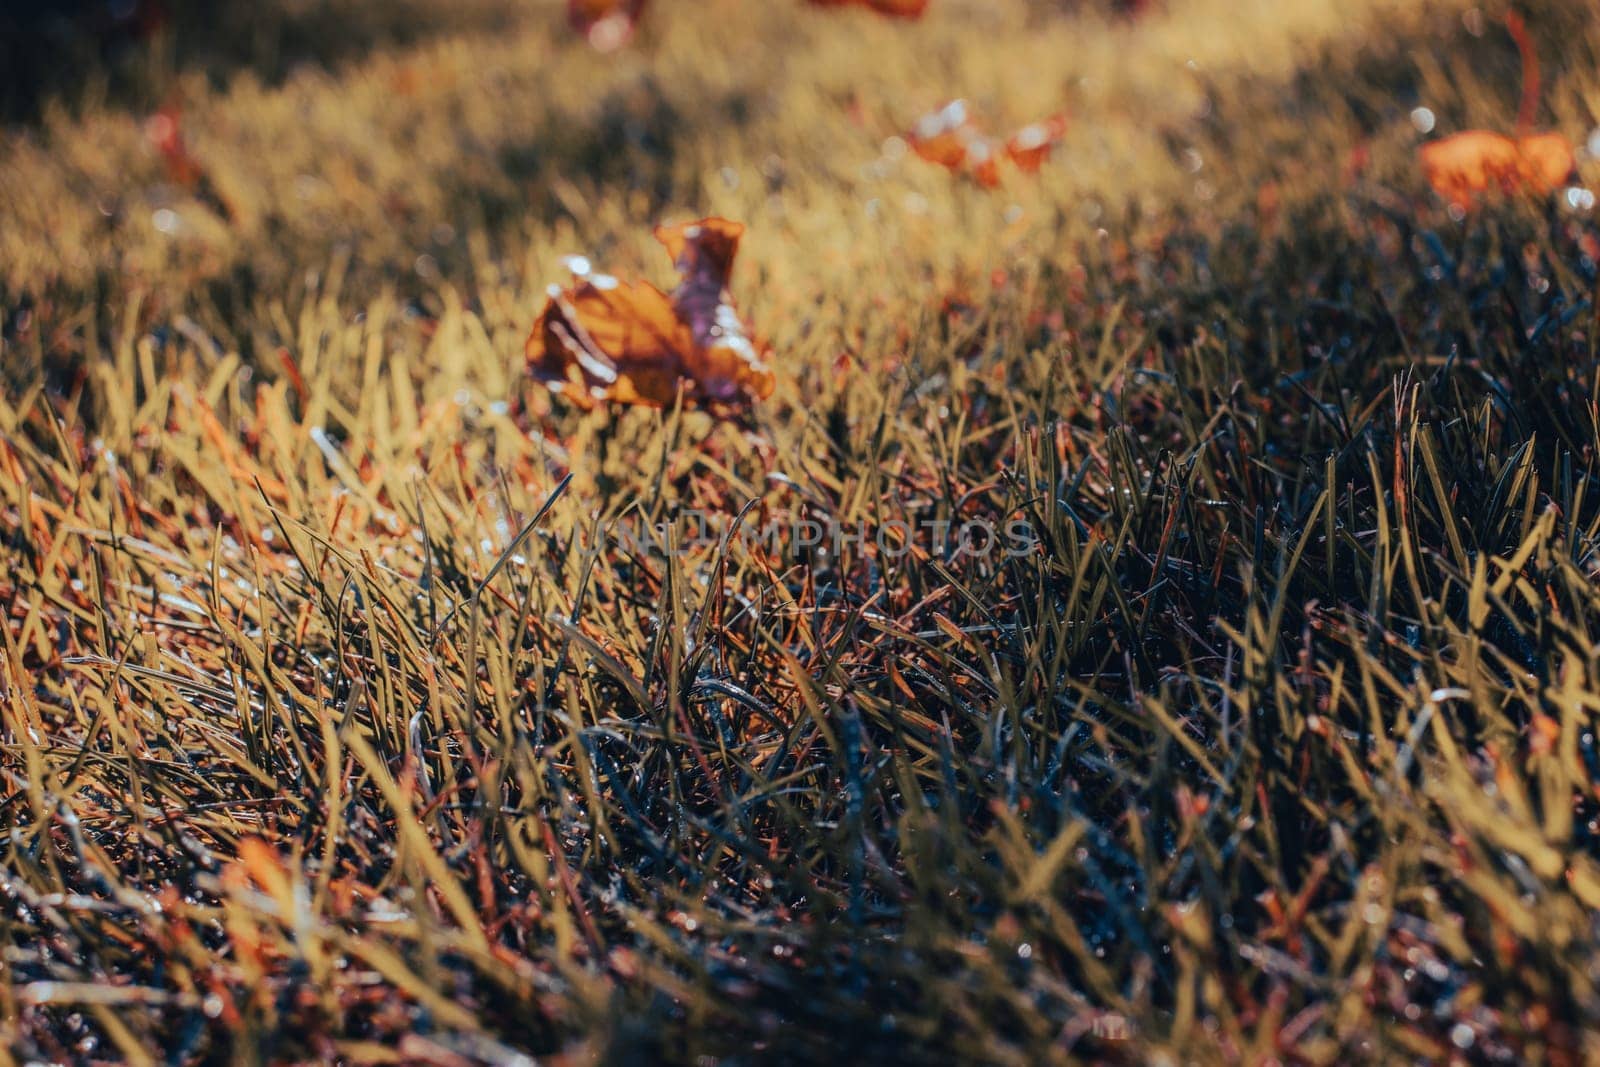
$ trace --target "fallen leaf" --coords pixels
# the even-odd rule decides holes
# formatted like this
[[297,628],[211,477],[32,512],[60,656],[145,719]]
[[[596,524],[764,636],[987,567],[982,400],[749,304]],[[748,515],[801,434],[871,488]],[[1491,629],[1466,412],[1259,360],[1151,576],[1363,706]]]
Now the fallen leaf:
[[957,99],[919,120],[906,138],[914,152],[923,159],[966,174],[985,188],[997,187],[1001,182],[1000,159],[1009,159],[1021,172],[1036,173],[1065,134],[1067,121],[1064,115],[1058,114],[1024,127],[1002,144],[987,135],[972,117],[967,101]]
[[599,401],[664,406],[673,403],[681,387],[686,400],[714,406],[730,406],[769,396],[776,380],[726,292],[743,225],[717,217],[692,223],[657,228],[655,234],[673,260],[681,279],[670,295],[645,282],[627,283],[594,271],[586,258],[572,257],[566,262],[576,281],[571,287],[550,286],[549,300],[528,340],[525,351],[530,372],[557,392],[588,408]]
[[614,51],[627,43],[631,38],[648,0],[568,0],[568,20],[573,29],[584,36],[595,50],[605,52]]
[[1556,189],[1570,176],[1576,165],[1575,149],[1563,135],[1552,133],[1527,135],[1518,139],[1487,131],[1468,131],[1425,144],[1419,152],[1425,178],[1439,195],[1458,207],[1466,208],[1493,190],[1512,195],[1521,191],[1544,196]]
[[912,149],[919,157],[954,171],[964,171],[981,185],[992,188],[1000,182],[996,145],[973,120],[966,101],[957,99],[919,120],[906,138]]
[[1572,176],[1577,164],[1575,149],[1566,136],[1556,133],[1526,135],[1519,139],[1518,146],[1523,168],[1523,182],[1533,191],[1542,195],[1555,191]]
[[1006,141],[1006,155],[1021,170],[1028,173],[1037,172],[1052,150],[1065,136],[1067,125],[1066,115],[1059,113],[1023,128]]
[[1423,172],[1433,189],[1457,208],[1468,209],[1482,196],[1495,190],[1510,196],[1522,191],[1535,195],[1548,195],[1570,178],[1576,167],[1576,155],[1572,143],[1559,133],[1530,133],[1536,115],[1540,81],[1538,58],[1522,17],[1513,11],[1504,16],[1505,26],[1517,45],[1522,65],[1522,90],[1515,138],[1483,130],[1468,131],[1426,144],[1419,150]]

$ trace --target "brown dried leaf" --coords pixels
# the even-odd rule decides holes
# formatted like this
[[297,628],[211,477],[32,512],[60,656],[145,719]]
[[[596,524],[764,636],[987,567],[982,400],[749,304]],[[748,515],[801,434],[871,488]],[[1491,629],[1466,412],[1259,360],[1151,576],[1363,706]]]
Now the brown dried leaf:
[[577,281],[567,289],[552,285],[548,303],[529,338],[525,349],[530,371],[554,390],[587,407],[601,401],[662,406],[673,403],[681,387],[686,401],[727,407],[770,396],[775,379],[726,292],[743,225],[712,217],[694,223],[658,228],[655,234],[673,258],[681,280],[670,296],[646,282],[628,283],[593,271],[586,259],[574,258],[567,262]]

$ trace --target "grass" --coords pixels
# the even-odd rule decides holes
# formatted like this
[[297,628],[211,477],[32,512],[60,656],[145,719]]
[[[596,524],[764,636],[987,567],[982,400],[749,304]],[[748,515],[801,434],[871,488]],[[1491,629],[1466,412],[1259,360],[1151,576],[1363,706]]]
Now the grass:
[[[1457,218],[1422,183],[1414,109],[1427,107],[1441,132],[1512,125],[1519,67],[1492,5],[1176,0],[1133,21],[1097,5],[940,1],[916,24],[784,3],[659,5],[628,50],[600,57],[564,30],[556,5],[480,2],[397,21],[351,2],[346,40],[293,32],[298,7],[264,5],[260,33],[300,48],[293,62],[178,26],[76,91],[60,88],[0,134],[0,634],[0,1045],[26,1061],[806,1062],[842,1056],[995,1063],[1441,1060],[1575,1062],[1600,1055],[1600,750],[1597,222],[1580,193],[1600,166],[1585,155],[1578,194],[1496,201]],[[565,253],[666,284],[650,225],[715,212],[749,224],[733,286],[781,372],[777,394],[737,422],[690,410],[574,410],[523,380],[522,343]],[[1042,173],[990,192],[915,159],[894,136],[949,97],[965,95],[998,133],[1066,107],[1069,136]],[[925,522],[1029,522],[1039,543],[1025,555],[959,553],[929,535],[898,551],[693,537],[694,514],[752,527],[800,519],[877,532]],[[1600,117],[1599,32],[1581,0],[1529,12],[1546,74],[1541,123],[1583,143]],[[203,184],[174,183],[145,133],[148,111],[175,99]]]

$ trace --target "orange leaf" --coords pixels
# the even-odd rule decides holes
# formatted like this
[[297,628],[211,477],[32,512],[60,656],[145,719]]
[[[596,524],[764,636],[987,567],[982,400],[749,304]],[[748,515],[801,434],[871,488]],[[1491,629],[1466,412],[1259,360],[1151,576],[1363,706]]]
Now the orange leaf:
[[1576,154],[1571,142],[1563,135],[1555,133],[1525,135],[1519,139],[1518,144],[1522,167],[1522,181],[1533,191],[1542,195],[1555,191],[1571,177],[1576,167]]
[[599,401],[664,406],[673,403],[681,386],[686,400],[719,407],[769,396],[775,384],[773,375],[728,297],[727,288],[743,225],[711,217],[694,223],[658,228],[655,233],[673,259],[681,280],[669,296],[649,283],[627,283],[592,271],[588,261],[577,257],[567,260],[576,280],[571,287],[550,286],[548,302],[526,344],[525,352],[532,375],[586,408]]
[[1036,173],[1054,148],[1065,136],[1067,120],[1065,115],[1059,113],[1022,128],[1006,142],[1006,154],[1019,169],[1028,173]]
[[907,136],[908,143],[916,154],[926,160],[955,171],[963,171],[987,188],[999,185],[998,157],[997,146],[972,119],[966,101],[957,99],[919,120]]
[[1486,131],[1469,131],[1424,145],[1420,154],[1425,176],[1437,193],[1461,209],[1469,208],[1477,198],[1496,189],[1508,195],[1523,191],[1536,195],[1548,195],[1571,177],[1576,167],[1576,154],[1570,141],[1558,133],[1533,134],[1528,132],[1536,116],[1540,81],[1538,60],[1522,17],[1514,11],[1505,16],[1506,27],[1516,43],[1521,58],[1523,84],[1515,139]]
[[923,159],[953,169],[958,169],[965,163],[972,143],[983,138],[982,133],[970,117],[965,100],[954,100],[936,112],[930,113],[919,120],[909,134],[908,141],[913,150]]
[[1002,158],[1009,159],[1022,172],[1035,173],[1066,132],[1066,117],[1058,114],[1020,129],[1002,145],[987,135],[971,116],[966,101],[958,99],[919,120],[907,136],[912,150],[923,159],[965,173],[987,189],[999,186],[1001,178],[999,164]]
[[968,154],[969,171],[972,177],[980,186],[990,189],[998,187],[1002,181],[999,166],[999,157],[995,152],[993,143],[986,140],[974,143]]
[[1570,176],[1577,162],[1571,143],[1560,134],[1535,134],[1516,139],[1482,130],[1464,132],[1424,145],[1419,152],[1425,179],[1441,197],[1464,209],[1485,194],[1497,190],[1508,195],[1523,191],[1539,195],[1549,194]]
[[573,29],[584,36],[594,48],[603,52],[612,51],[626,44],[631,38],[648,0],[567,0],[568,20]]

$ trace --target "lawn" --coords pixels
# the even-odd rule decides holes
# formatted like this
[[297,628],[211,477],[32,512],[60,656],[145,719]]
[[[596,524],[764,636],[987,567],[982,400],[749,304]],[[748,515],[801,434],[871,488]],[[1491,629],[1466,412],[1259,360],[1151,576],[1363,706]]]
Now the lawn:
[[[1600,1047],[1600,208],[1600,26],[1590,0],[1506,4],[1465,0],[932,0],[919,19],[793,0],[655,0],[625,41],[575,31],[559,0],[280,0],[228,7],[178,0],[0,25],[0,613],[0,1063],[1111,1063],[1594,1062]],[[674,315],[709,275],[719,343],[749,331],[739,388],[661,362],[659,333],[619,332],[644,358],[608,386],[573,351],[610,351],[616,329],[572,329],[575,294],[656,301],[687,368],[708,351]],[[1468,130],[1558,134],[1576,161],[1545,180],[1526,151],[1476,189],[1440,177],[1429,145]],[[934,115],[958,98],[988,140],[949,167],[925,157]],[[697,274],[719,219],[742,223],[736,258]],[[999,146],[1051,131],[1035,157]]]

